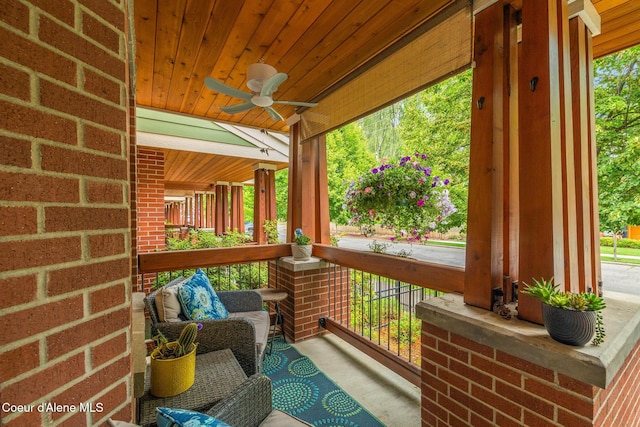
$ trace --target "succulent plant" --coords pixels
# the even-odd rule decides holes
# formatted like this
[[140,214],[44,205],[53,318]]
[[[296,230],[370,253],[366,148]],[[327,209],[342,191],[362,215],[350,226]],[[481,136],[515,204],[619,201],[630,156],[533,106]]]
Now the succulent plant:
[[172,342],[168,342],[167,338],[159,331],[157,335],[153,337],[153,339],[156,345],[156,349],[152,352],[152,357],[156,359],[171,359],[181,357],[191,352],[197,344],[194,343],[198,330],[202,329],[203,325],[199,323],[188,323],[183,329],[177,341]]
[[553,277],[549,280],[542,279],[538,280],[533,278],[534,286],[524,283],[525,287],[521,292],[525,294],[541,300],[545,304],[562,309],[578,311],[596,311],[596,334],[592,341],[592,345],[598,345],[602,343],[606,334],[603,321],[602,315],[600,311],[606,308],[606,304],[601,297],[590,292],[584,292],[576,293],[561,291],[557,289],[558,285],[553,285]]

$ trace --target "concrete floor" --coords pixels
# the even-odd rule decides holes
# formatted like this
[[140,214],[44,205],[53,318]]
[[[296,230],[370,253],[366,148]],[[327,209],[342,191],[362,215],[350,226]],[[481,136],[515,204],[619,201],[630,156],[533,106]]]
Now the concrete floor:
[[295,343],[297,350],[308,357],[328,376],[381,421],[389,427],[417,427],[421,426],[420,411],[420,389],[396,374],[375,360],[364,354],[333,334],[322,336]]

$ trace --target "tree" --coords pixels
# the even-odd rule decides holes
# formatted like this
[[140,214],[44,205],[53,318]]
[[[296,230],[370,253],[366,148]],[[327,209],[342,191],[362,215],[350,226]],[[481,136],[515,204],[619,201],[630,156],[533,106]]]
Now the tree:
[[449,219],[452,224],[463,227],[466,223],[469,173],[469,154],[471,115],[471,84],[472,74],[471,69],[448,79],[405,100],[403,113],[400,119],[399,131],[401,138],[403,151],[409,155],[417,153],[425,153],[436,174],[451,180],[450,193],[452,201],[458,210]]
[[640,45],[600,59],[594,63],[595,79],[595,100],[596,130],[600,215],[601,230],[613,231],[615,237],[629,224],[640,224],[640,165],[638,160],[640,156]]
[[327,167],[329,194],[329,210],[331,220],[339,224],[347,224],[350,217],[343,207],[347,184],[352,180],[356,179],[368,170],[369,166],[374,164],[376,160],[374,155],[366,149],[366,140],[360,127],[357,123],[352,123],[330,133],[326,136],[327,158]]

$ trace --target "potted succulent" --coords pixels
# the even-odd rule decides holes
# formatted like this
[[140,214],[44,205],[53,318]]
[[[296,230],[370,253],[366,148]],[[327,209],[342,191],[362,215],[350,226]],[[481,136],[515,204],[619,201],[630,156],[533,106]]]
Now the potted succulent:
[[295,230],[295,244],[291,246],[293,256],[295,260],[302,261],[309,260],[312,252],[311,238],[303,233],[302,229],[299,228]]
[[538,299],[542,302],[542,310],[544,325],[550,336],[554,339],[565,344],[576,346],[583,346],[591,340],[593,345],[598,345],[604,341],[605,330],[601,311],[607,306],[601,297],[589,292],[582,292],[578,293],[559,291],[557,284],[553,284],[553,278],[546,280],[542,278],[541,280],[533,279],[534,285],[527,284],[522,293]]
[[157,347],[150,354],[151,363],[150,371],[151,394],[160,397],[167,397],[174,396],[187,390],[193,385],[195,378],[195,366],[197,345],[194,341],[198,331],[202,328],[202,324],[196,323],[189,323],[183,329],[177,341],[168,342],[165,336],[160,332],[154,338]]

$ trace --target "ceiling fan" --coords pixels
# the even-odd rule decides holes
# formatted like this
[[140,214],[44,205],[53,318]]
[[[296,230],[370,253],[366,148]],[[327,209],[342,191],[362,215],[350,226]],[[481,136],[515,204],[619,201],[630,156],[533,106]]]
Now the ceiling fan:
[[233,114],[245,111],[255,107],[263,107],[269,114],[273,120],[284,120],[282,116],[271,106],[274,104],[282,104],[309,107],[314,107],[318,105],[317,103],[291,101],[273,100],[272,95],[277,89],[289,76],[285,73],[278,73],[274,67],[261,62],[249,65],[247,72],[247,85],[252,93],[245,92],[210,77],[205,77],[205,85],[212,90],[230,96],[246,100],[243,103],[229,106],[220,107],[221,110],[229,114]]

